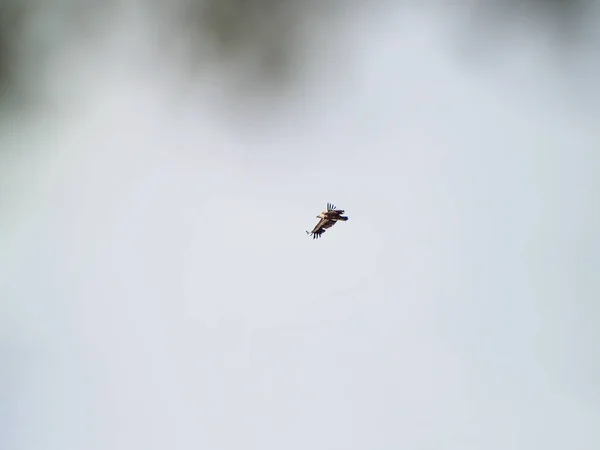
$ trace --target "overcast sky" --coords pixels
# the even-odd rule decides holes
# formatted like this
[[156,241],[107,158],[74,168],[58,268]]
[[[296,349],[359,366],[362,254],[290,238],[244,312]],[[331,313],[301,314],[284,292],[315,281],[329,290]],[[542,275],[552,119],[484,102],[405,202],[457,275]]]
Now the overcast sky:
[[[590,450],[600,448],[600,280],[598,188],[600,133],[598,126],[597,42],[587,41],[571,59],[560,56],[543,32],[517,27],[495,56],[476,60],[454,11],[436,9],[416,11],[384,7],[370,11],[349,10],[328,28],[312,28],[301,52],[303,71],[288,88],[270,92],[264,85],[239,87],[245,70],[205,64],[192,85],[190,74],[156,51],[151,29],[157,18],[131,10],[117,14],[96,34],[52,54],[44,74],[34,74],[36,107],[3,117],[0,144],[0,447],[4,450],[299,449]],[[305,236],[328,201],[344,209],[351,220],[336,225],[317,241]],[[61,33],[55,17],[30,33]],[[475,33],[470,44],[494,37]]]

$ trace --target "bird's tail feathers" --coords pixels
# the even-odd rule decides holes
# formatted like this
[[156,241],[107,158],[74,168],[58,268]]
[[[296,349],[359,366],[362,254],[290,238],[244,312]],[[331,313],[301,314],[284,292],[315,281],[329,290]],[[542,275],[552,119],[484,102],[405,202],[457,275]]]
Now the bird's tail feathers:
[[347,221],[348,219],[348,217],[346,216],[339,216],[338,219],[343,221]]

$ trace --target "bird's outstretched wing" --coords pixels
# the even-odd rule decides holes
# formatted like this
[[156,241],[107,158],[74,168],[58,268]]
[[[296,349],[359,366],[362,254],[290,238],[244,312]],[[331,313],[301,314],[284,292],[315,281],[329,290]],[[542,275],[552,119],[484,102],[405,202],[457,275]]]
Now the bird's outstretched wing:
[[320,238],[322,235],[326,230],[324,229],[320,229],[314,232],[307,233],[310,235],[312,235],[313,239]]
[[327,203],[327,211],[332,212],[339,213],[337,214],[342,214],[346,211],[340,209],[336,209],[336,206],[331,203]]
[[306,231],[306,233],[313,236],[313,239],[321,237],[322,234],[329,228],[335,224],[335,221],[326,218],[322,218],[313,229],[311,232]]

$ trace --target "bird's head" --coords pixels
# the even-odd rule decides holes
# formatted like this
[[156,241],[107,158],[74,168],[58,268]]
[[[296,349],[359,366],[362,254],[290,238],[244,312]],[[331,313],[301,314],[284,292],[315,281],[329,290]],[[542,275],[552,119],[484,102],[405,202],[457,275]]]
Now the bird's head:
[[316,218],[322,218],[320,219],[324,218],[324,213],[320,213],[317,217],[316,215]]

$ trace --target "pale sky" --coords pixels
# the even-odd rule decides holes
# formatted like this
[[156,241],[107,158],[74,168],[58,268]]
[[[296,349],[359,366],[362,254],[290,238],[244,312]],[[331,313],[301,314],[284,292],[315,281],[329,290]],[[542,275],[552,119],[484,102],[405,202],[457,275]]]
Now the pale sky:
[[[172,59],[160,58],[150,33],[153,15],[115,13],[100,32],[51,54],[38,82],[34,109],[2,119],[0,166],[0,446],[4,450],[299,449],[590,450],[600,448],[600,311],[598,179],[600,139],[598,93],[592,90],[599,42],[590,40],[568,67],[542,33],[519,28],[498,54],[478,64],[462,46],[455,14],[445,9],[409,10],[391,8],[347,13],[326,30],[315,26],[302,53],[307,70],[288,91],[232,91],[226,79],[244,79],[244,73],[205,64],[193,84]],[[335,225],[318,241],[305,236],[328,201],[344,209],[351,220]],[[54,20],[30,33],[61,33]]]

